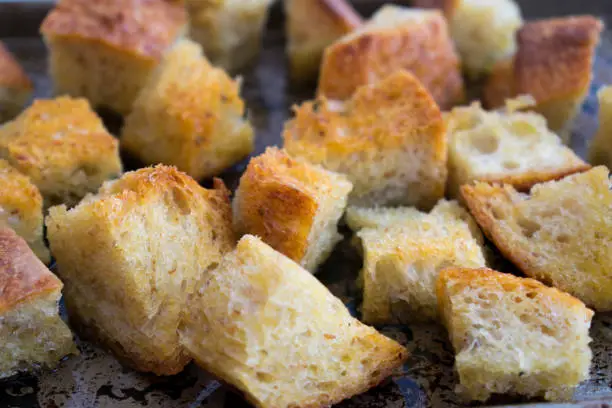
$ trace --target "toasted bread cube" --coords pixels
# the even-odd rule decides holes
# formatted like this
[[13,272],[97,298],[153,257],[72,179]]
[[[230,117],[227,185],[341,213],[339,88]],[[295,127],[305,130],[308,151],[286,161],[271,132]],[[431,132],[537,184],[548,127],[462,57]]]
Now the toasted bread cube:
[[504,107],[508,100],[512,100],[516,96],[514,73],[514,56],[501,60],[494,64],[484,86],[482,93],[482,99],[485,107],[491,109]]
[[214,190],[206,190],[186,175],[173,168],[162,165],[127,173],[119,180],[105,183],[97,195],[90,195],[70,211],[64,205],[51,208],[46,221],[49,241],[65,286],[65,299],[71,319],[82,328],[86,335],[107,347],[126,364],[140,371],[168,375],[180,372],[190,359],[179,343],[177,329],[188,295],[195,290],[196,283],[208,269],[214,267],[234,245],[229,194],[221,182]]
[[562,178],[566,175],[590,169],[589,165],[582,160],[570,149],[564,145],[559,137],[547,128],[545,118],[538,114],[529,112],[499,111],[485,111],[476,103],[469,107],[454,108],[446,118],[448,129],[448,142],[449,150],[448,157],[449,175],[447,189],[452,196],[458,196],[461,185],[470,183],[476,180],[511,184],[520,191],[528,191],[534,185],[541,182]]
[[[520,95],[532,95],[538,104],[533,109],[547,118],[549,128],[566,138],[570,136],[571,125],[588,93],[592,77],[592,65],[603,26],[601,21],[591,16],[579,16],[541,20],[526,23],[517,33],[517,52],[513,60],[511,72],[506,63],[502,63],[495,68],[502,71],[493,74],[492,81],[487,87],[494,87],[485,92],[487,96],[487,106],[493,108],[502,105],[505,98]],[[500,88],[499,83],[503,78],[510,84]],[[500,95],[496,93],[512,91],[510,95]]]
[[598,94],[599,106],[599,116],[598,114],[599,129],[591,143],[589,154],[591,163],[598,165],[605,165],[609,168],[612,168],[612,86],[606,86],[599,90]]
[[610,188],[609,169],[597,166],[590,171],[569,176],[559,181],[552,181],[534,186],[529,195],[521,194],[509,185],[502,186],[479,183],[473,186],[462,186],[462,194],[470,210],[485,233],[508,259],[518,266],[527,275],[575,296],[598,311],[612,311],[612,250],[612,192]]
[[239,82],[231,79],[223,70],[212,67],[202,54],[200,46],[188,40],[182,40],[167,55],[138,97],[122,131],[121,147],[146,164],[162,163],[174,166],[198,180],[214,176],[249,155],[253,148],[254,132],[248,120],[244,118],[245,106],[239,94]]
[[413,7],[427,9],[440,9],[444,14],[447,19],[450,20],[454,14],[461,1],[462,0],[412,0],[411,2]]
[[43,199],[38,189],[27,176],[20,173],[10,165],[7,161],[0,159],[0,228],[7,227],[12,229],[27,242],[34,253],[47,265],[50,261],[50,254],[43,241]]
[[444,318],[456,355],[455,364],[460,380],[459,390],[470,400],[487,400],[491,394],[516,394],[531,397],[543,397],[549,400],[570,399],[576,385],[588,378],[591,359],[589,329],[593,312],[577,299],[556,289],[547,287],[539,282],[531,279],[520,278],[488,269],[472,269],[450,268],[441,272],[437,285],[437,293],[440,304],[440,313]]
[[58,304],[61,294],[62,282],[44,266],[31,250],[25,241],[9,228],[0,225],[0,345],[0,378],[9,377],[21,371],[27,370],[36,365],[54,368],[63,356],[77,352],[70,330],[60,318]]
[[135,99],[163,55],[185,31],[187,17],[182,2],[177,0],[109,0],[101,1],[79,0],[60,0],[41,25],[41,31],[50,52],[50,73],[56,94],[87,98],[94,107],[105,107],[124,115],[130,112]]
[[439,11],[401,8],[397,6],[385,5],[369,21],[360,28],[341,38],[325,50],[322,63],[318,90],[319,94],[335,100],[347,100],[361,86],[375,83],[402,69],[411,72],[420,80],[443,110],[449,109],[464,99],[464,88],[457,55],[448,31],[446,20]]
[[235,228],[241,235],[248,234],[260,237],[264,242],[302,266],[310,272],[315,272],[320,264],[326,260],[335,246],[342,238],[337,229],[337,225],[344,212],[352,185],[345,176],[331,172],[303,160],[290,158],[284,151],[269,147],[265,153],[251,160],[245,172],[242,176],[234,200],[234,216]]
[[248,400],[257,407],[299,408],[328,406],[365,391],[379,383],[391,374],[408,356],[405,348],[352,317],[339,299],[335,297],[317,279],[288,258],[273,249],[254,236],[246,235],[239,242],[236,250],[226,257],[217,269],[210,272],[190,300],[190,312],[186,314],[180,333],[181,341],[201,366],[244,392]]
[[13,118],[23,109],[33,92],[33,84],[21,66],[10,52],[0,40],[0,122],[4,122]]
[[362,320],[371,324],[403,323],[433,321],[438,319],[435,283],[440,270],[449,266],[478,268],[485,266],[485,260],[481,245],[473,235],[467,222],[457,218],[448,217],[438,214],[424,214],[417,218],[408,218],[392,227],[382,228],[368,228],[360,230],[357,235],[361,241],[363,249],[364,263],[361,279],[363,288]]
[[201,44],[209,60],[214,64],[232,72],[243,68],[256,58],[261,48],[262,33],[267,21],[268,9],[273,0],[251,0],[247,1],[237,0],[186,0],[187,9],[189,14],[190,38]]
[[295,109],[295,118],[286,123],[283,135],[284,147],[291,156],[304,158],[312,163],[321,165],[329,170],[345,174],[355,187],[349,198],[349,204],[367,207],[378,205],[414,205],[429,210],[443,197],[447,174],[446,165],[447,152],[446,137],[446,128],[441,112],[430,95],[414,76],[404,71],[399,71],[376,84],[362,87],[347,103],[338,103],[321,98],[314,102],[308,102]]
[[362,25],[362,19],[347,0],[284,0],[286,20],[287,52],[289,59],[291,76],[293,80],[305,82],[316,78],[318,73],[324,49],[338,39]]
[[62,203],[73,205],[88,193],[96,191],[104,181],[118,176],[122,171],[117,140],[106,130],[101,120],[91,109],[86,100],[60,97],[52,100],[38,100],[15,119],[0,128],[0,157],[6,160],[19,171],[29,177],[43,195],[45,207]]

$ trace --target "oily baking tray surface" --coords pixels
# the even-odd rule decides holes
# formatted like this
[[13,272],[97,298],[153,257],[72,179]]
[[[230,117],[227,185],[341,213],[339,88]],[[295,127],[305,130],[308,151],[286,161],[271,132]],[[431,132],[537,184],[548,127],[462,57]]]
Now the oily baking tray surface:
[[[250,407],[242,399],[192,364],[181,374],[171,377],[158,377],[136,373],[123,367],[110,355],[90,344],[78,343],[82,355],[70,357],[54,372],[43,372],[37,377],[24,375],[0,384],[0,407],[118,407],[139,407],[181,408],[186,407],[235,408]],[[453,371],[453,353],[444,328],[433,326],[389,326],[380,328],[382,332],[405,345],[412,354],[400,373],[376,389],[338,405],[347,408],[456,407],[463,406],[453,391],[457,381]],[[269,145],[280,144],[280,132],[293,104],[312,97],[313,88],[293,89],[287,82],[281,12],[277,7],[272,13],[259,63],[244,73],[243,93],[258,135],[254,156],[260,153]],[[46,74],[46,49],[37,34],[37,27],[49,6],[43,2],[17,3],[0,5],[0,36],[16,54],[34,80],[38,97],[50,96],[50,82]],[[590,380],[579,387],[574,404],[541,404],[545,407],[566,407],[610,408],[612,403],[612,315],[596,315],[591,333],[594,340],[591,346],[594,354]],[[346,241],[339,246],[318,276],[356,314],[360,299],[354,284],[360,265],[360,258]],[[576,123],[572,146],[583,157],[588,140],[595,131],[597,106],[595,92],[603,84],[612,84],[612,34],[606,32],[594,68],[595,80],[582,114]],[[560,7],[550,12],[534,6],[532,1],[524,2],[527,15],[542,16],[571,12],[565,2],[537,1]],[[233,189],[246,163],[242,162],[222,176]],[[366,14],[377,7],[370,1],[356,1]],[[526,401],[499,399],[489,404],[520,404]],[[107,117],[109,129],[116,131],[118,123]],[[597,13],[597,9],[589,10],[585,0],[580,11]],[[134,164],[128,160],[128,167]]]

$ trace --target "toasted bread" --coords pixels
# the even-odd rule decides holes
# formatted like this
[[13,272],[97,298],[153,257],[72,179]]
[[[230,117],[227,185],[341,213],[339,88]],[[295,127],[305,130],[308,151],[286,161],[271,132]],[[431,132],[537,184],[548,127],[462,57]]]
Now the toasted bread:
[[22,67],[2,42],[0,40],[0,123],[9,120],[16,116],[25,106],[33,91],[33,84]]
[[589,158],[591,163],[597,165],[605,165],[609,168],[612,168],[612,86],[606,86],[598,91],[599,109],[598,120],[599,128],[591,143],[589,151]]
[[411,0],[412,5],[417,8],[432,9],[440,9],[448,20],[451,20],[455,12],[461,1],[462,0]]

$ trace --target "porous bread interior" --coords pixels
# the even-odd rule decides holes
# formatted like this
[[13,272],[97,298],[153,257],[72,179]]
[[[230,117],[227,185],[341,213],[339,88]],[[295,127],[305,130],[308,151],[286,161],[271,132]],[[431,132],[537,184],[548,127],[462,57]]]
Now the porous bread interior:
[[518,266],[525,274],[573,295],[598,311],[612,311],[612,298],[608,295],[612,290],[612,272],[609,267],[612,263],[612,192],[610,188],[609,170],[602,166],[586,172],[569,176],[559,181],[539,184],[532,188],[530,195],[521,194],[509,186],[500,187],[481,183],[463,188],[463,195],[472,213],[483,229],[505,256]]
[[242,238],[234,252],[225,257],[220,266],[206,277],[190,302],[191,308],[180,331],[181,341],[203,367],[243,391],[251,403],[258,407],[309,407],[328,406],[375,386],[406,358],[406,349],[353,318],[340,300],[336,298],[314,277],[302,269],[298,265],[252,236]]
[[[524,178],[533,184],[580,170],[584,170],[589,167],[570,149],[563,144],[559,137],[548,129],[546,119],[538,114],[529,112],[485,111],[477,103],[467,107],[454,108],[446,117],[449,139],[449,176],[447,189],[452,196],[458,196],[461,185],[477,180],[502,181],[512,183],[513,176],[522,183]],[[510,99],[507,104],[516,103]]]
[[599,108],[599,113],[598,118],[599,124],[599,128],[594,138],[591,143],[589,155],[591,163],[598,165],[604,165],[612,169],[612,86],[605,86],[598,92]]
[[43,366],[47,368],[54,368],[59,362],[61,358],[69,354],[76,353],[76,348],[73,342],[72,334],[70,330],[60,317],[58,313],[58,302],[61,295],[60,288],[55,291],[38,297],[32,297],[20,303],[13,309],[3,312],[0,318],[0,363],[0,378],[9,377],[21,371],[31,370],[33,366]]
[[517,394],[532,397],[540,396],[550,400],[563,400],[571,398],[574,388],[582,381],[588,378],[591,356],[589,330],[592,314],[581,302],[570,303],[558,297],[570,297],[535,281],[517,278],[496,278],[500,273],[491,271],[480,277],[459,269],[450,277],[443,270],[438,283],[438,294],[441,307],[456,355],[455,362],[460,382],[459,391],[470,400],[486,401],[492,394]]
[[516,47],[515,33],[523,22],[520,9],[513,0],[460,0],[450,21],[450,31],[462,61],[462,68],[473,78],[477,78],[488,73],[497,62],[514,54]]

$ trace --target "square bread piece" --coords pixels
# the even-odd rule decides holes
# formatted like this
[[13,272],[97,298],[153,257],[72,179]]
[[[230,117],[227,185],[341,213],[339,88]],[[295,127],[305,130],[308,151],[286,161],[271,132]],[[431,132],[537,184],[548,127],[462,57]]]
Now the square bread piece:
[[[603,23],[593,16],[575,16],[527,22],[517,33],[517,51],[511,62],[501,61],[495,68],[489,83],[485,87],[485,101],[488,108],[495,108],[504,105],[505,100],[518,95],[532,95],[538,104],[532,109],[547,118],[549,128],[566,138],[570,137],[571,125],[588,93],[592,77],[592,66]],[[500,86],[504,81],[506,85]]]
[[121,147],[146,164],[162,163],[175,166],[197,180],[212,177],[249,155],[253,148],[254,132],[249,122],[245,117],[245,105],[240,96],[240,83],[231,79],[223,70],[212,67],[203,55],[199,45],[189,40],[181,40],[168,54],[147,83],[137,99],[122,131]]
[[326,260],[335,246],[342,238],[337,229],[337,225],[344,212],[352,185],[345,176],[331,172],[303,160],[290,158],[284,151],[269,147],[264,154],[252,159],[242,177],[233,202],[235,229],[241,234],[251,234],[259,237],[270,246],[293,260],[314,274],[320,264]]
[[493,394],[512,394],[530,397],[543,397],[549,400],[565,400],[571,398],[575,387],[582,381],[588,378],[591,359],[589,329],[593,312],[577,299],[556,289],[547,287],[536,280],[521,278],[487,269],[472,269],[450,268],[441,272],[437,285],[440,313],[444,318],[456,356],[455,365],[460,381],[459,390],[467,399],[485,401]]
[[251,403],[260,408],[286,408],[327,407],[376,386],[405,361],[408,353],[404,347],[353,318],[340,299],[336,298],[317,279],[288,258],[277,252],[254,236],[246,235],[239,242],[235,251],[225,257],[218,268],[206,275],[199,289],[190,300],[190,307],[180,330],[181,341],[201,366],[243,392]]
[[428,92],[414,76],[405,71],[399,71],[377,83],[361,87],[351,99],[345,103],[329,101],[323,97],[295,108],[295,118],[286,123],[283,135],[285,149],[292,157],[300,157],[329,170],[345,174],[355,187],[349,198],[349,204],[367,207],[382,205],[413,205],[429,210],[443,197],[447,174],[446,164],[447,156],[446,127],[439,108]]
[[44,266],[31,250],[25,241],[9,228],[0,226],[0,345],[0,378],[9,377],[21,371],[28,370],[36,366],[55,367],[62,357],[77,352],[70,330],[60,317],[58,303],[61,296],[62,282]]
[[75,204],[88,193],[96,191],[104,181],[119,176],[122,171],[122,165],[120,160],[118,142],[106,129],[101,120],[91,109],[86,100],[60,97],[55,99],[36,101],[16,118],[0,128],[0,158],[6,160],[19,171],[29,177],[43,195],[45,207],[63,203],[70,206]]
[[17,115],[25,106],[33,92],[33,84],[21,66],[2,42],[0,40],[0,123],[11,119]]
[[362,19],[347,0],[284,0],[286,20],[287,46],[287,53],[289,58],[291,78],[296,81],[306,82],[317,78],[324,49],[339,38],[359,27],[362,23]]
[[518,266],[526,275],[556,287],[575,296],[597,311],[612,311],[612,250],[612,194],[608,168],[598,166],[587,172],[569,176],[559,181],[552,181],[534,186],[529,195],[521,194],[509,185],[502,186],[479,183],[473,186],[462,186],[462,194],[470,210],[485,233],[499,249],[505,257]]
[[22,174],[12,167],[7,161],[0,159],[0,228],[9,227],[25,240],[40,260],[46,264],[50,263],[50,254],[43,240],[43,200],[39,190],[28,177]]
[[485,260],[481,245],[473,236],[468,224],[464,220],[448,218],[430,213],[419,218],[407,219],[393,227],[360,230],[357,234],[362,243],[364,258],[364,264],[360,279],[363,286],[362,320],[370,324],[386,324],[434,321],[439,320],[435,284],[440,270],[450,266],[476,268],[485,266]]
[[363,26],[343,37],[325,50],[322,63],[318,89],[318,93],[331,99],[346,100],[361,86],[377,82],[402,69],[409,71],[420,80],[443,110],[449,109],[464,100],[464,89],[458,57],[448,31],[447,23],[441,12],[434,10],[410,9],[386,4]]
[[164,54],[185,31],[187,18],[182,1],[176,0],[106,0],[102,1],[80,0],[60,0],[46,18],[40,28],[49,49],[50,59],[50,71],[56,95],[67,95],[87,98],[94,107],[105,107],[124,115],[130,112],[133,103],[148,77]]
[[262,35],[267,21],[268,8],[274,0],[186,0],[187,9],[189,14],[190,38],[202,45],[206,55],[213,64],[232,72],[244,68],[258,56],[261,46]]
[[220,181],[213,190],[205,190],[189,177],[173,168],[160,166],[127,173],[119,180],[105,183],[97,195],[90,195],[70,211],[64,205],[51,208],[46,221],[49,241],[65,286],[65,301],[71,318],[88,337],[101,343],[114,352],[121,361],[138,370],[163,375],[179,373],[190,359],[179,343],[177,331],[180,314],[184,309],[187,296],[195,290],[196,283],[208,269],[214,267],[235,243],[232,229],[229,193]]
[[590,162],[596,165],[605,165],[609,168],[612,168],[612,86],[605,86],[600,89],[598,93],[599,107],[599,111],[598,118],[599,128],[591,143],[589,154]]
[[461,185],[470,183],[476,180],[511,184],[520,191],[528,191],[534,184],[564,177],[569,174],[587,170],[591,167],[577,156],[572,150],[565,146],[559,137],[547,128],[545,118],[538,114],[530,112],[513,111],[509,101],[507,111],[484,111],[477,102],[469,107],[454,108],[446,117],[448,129],[448,171],[449,175],[447,189],[450,195],[457,198]]

